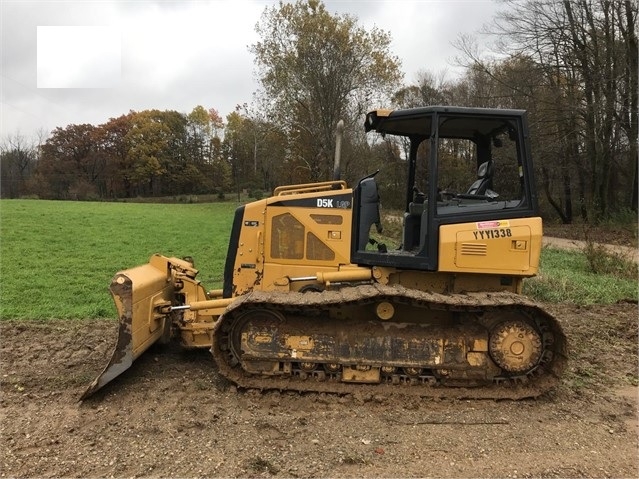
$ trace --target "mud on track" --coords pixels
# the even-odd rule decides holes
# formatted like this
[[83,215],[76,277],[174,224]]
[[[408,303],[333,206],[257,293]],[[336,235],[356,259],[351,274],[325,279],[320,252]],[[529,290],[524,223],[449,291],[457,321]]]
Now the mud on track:
[[106,363],[116,337],[116,321],[3,321],[0,325],[0,420],[2,426],[0,468],[1,477],[172,477],[229,476],[262,477],[639,477],[637,405],[637,305],[631,304],[582,307],[563,305],[546,306],[561,322],[569,341],[570,363],[559,388],[535,400],[514,401],[420,400],[404,394],[359,394],[345,396],[239,390],[220,377],[208,351],[184,352],[173,346],[150,349],[129,371],[83,404],[76,400]]

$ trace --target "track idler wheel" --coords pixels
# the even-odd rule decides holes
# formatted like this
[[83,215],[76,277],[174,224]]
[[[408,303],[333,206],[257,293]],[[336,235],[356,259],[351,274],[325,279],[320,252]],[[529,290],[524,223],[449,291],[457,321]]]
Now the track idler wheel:
[[341,365],[337,363],[325,363],[324,366],[325,371],[332,374],[338,373],[341,369]]
[[317,363],[311,362],[301,362],[300,361],[299,366],[302,371],[308,372],[312,372],[316,370],[317,368]]
[[490,355],[497,365],[502,368],[505,372],[513,374],[519,374],[526,373],[531,370],[539,363],[543,351],[542,338],[539,332],[532,326],[526,322],[521,320],[513,320],[504,322],[496,326],[490,335],[489,348]]

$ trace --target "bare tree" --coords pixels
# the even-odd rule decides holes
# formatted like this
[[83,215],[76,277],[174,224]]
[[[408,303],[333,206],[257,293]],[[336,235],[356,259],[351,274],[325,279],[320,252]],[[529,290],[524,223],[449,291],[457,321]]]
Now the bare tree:
[[[546,197],[564,222],[572,222],[572,206],[577,202],[582,218],[594,221],[628,207],[637,208],[637,41],[636,28],[637,6],[635,2],[616,0],[505,0],[503,9],[487,32],[499,35],[497,52],[508,58],[528,58],[531,62],[530,72],[540,71],[543,83],[528,92],[535,100],[531,102],[537,145],[553,145],[542,149],[541,176]],[[498,77],[502,62],[490,63],[482,60],[462,42],[461,49],[473,67],[482,69],[500,83],[515,80]],[[525,77],[519,76],[520,84],[512,84],[513,92],[525,93]]]
[[23,136],[17,133],[6,138],[0,145],[0,197],[5,198],[18,198],[27,193],[27,183],[37,162],[39,149],[37,144],[33,141],[29,141]]

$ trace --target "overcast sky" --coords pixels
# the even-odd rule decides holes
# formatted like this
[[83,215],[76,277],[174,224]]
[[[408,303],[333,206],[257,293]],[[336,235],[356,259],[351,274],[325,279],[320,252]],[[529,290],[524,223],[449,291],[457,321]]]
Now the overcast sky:
[[[197,105],[216,109],[224,117],[239,104],[250,103],[257,87],[253,57],[247,48],[258,41],[254,28],[265,8],[278,2],[265,0],[157,1],[58,1],[0,0],[2,39],[0,137],[17,134],[34,139],[38,132],[48,133],[56,127],[85,123],[97,125],[133,110],[170,109],[188,113]],[[449,80],[459,75],[459,69],[452,64],[458,53],[451,44],[461,34],[474,34],[493,17],[498,8],[493,0],[329,0],[324,2],[331,13],[348,13],[357,17],[362,27],[378,26],[392,35],[391,51],[401,59],[406,84],[414,83],[420,71],[439,73],[446,70]]]

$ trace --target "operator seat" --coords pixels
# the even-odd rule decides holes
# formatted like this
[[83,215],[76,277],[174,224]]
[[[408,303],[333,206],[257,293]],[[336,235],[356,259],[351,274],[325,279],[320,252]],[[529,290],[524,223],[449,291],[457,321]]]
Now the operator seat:
[[360,180],[358,187],[359,201],[359,206],[358,245],[358,250],[365,250],[370,238],[370,228],[374,223],[378,234],[382,232],[379,207],[380,205],[380,199],[376,182],[373,175]]
[[493,165],[492,161],[486,161],[481,164],[478,169],[477,175],[478,179],[471,185],[466,194],[471,195],[485,195],[487,189],[491,187],[492,180],[493,174]]

